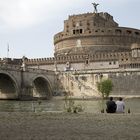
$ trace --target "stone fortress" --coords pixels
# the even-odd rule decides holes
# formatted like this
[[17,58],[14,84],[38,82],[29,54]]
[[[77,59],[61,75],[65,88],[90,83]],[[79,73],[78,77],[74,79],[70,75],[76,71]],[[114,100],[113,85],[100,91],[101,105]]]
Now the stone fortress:
[[[126,27],[120,27],[119,24],[114,21],[113,17],[109,13],[103,12],[98,13],[96,8],[95,11],[91,13],[87,13],[76,15],[69,16],[67,20],[64,21],[64,28],[62,32],[57,33],[54,37],[54,44],[55,48],[54,57],[50,58],[30,59],[24,58],[25,67],[32,68],[50,70],[54,71],[57,77],[57,81],[55,86],[53,90],[53,95],[59,95],[63,93],[68,93],[76,97],[97,97],[101,95],[98,93],[96,83],[103,78],[110,78],[113,82],[114,87],[111,94],[114,96],[140,97],[140,30]],[[1,64],[5,61],[10,64],[21,64],[23,60],[13,59],[15,60],[7,59],[0,59]]]

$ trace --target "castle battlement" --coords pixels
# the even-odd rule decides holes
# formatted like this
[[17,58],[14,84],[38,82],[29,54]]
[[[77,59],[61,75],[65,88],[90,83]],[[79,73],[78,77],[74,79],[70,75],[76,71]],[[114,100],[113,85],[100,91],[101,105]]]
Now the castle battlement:
[[51,58],[42,58],[30,59],[26,59],[25,62],[27,65],[33,65],[31,64],[36,65],[50,64],[54,64],[54,57],[49,57]]
[[52,58],[47,58],[49,59],[44,58],[36,59],[28,59],[24,62],[28,65],[44,65],[42,64],[51,65],[56,63],[59,64],[64,64],[68,62],[73,63],[78,63],[83,62],[83,63],[87,60],[89,60],[89,62],[106,61],[116,60],[117,61],[126,61],[131,60],[131,52],[96,52],[98,53],[87,55],[83,54],[77,55],[79,54],[67,55],[66,56],[64,55],[59,56]]

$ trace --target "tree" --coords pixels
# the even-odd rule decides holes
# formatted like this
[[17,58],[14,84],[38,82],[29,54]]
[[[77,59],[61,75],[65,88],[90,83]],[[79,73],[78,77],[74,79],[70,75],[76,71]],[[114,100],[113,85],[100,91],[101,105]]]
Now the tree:
[[106,80],[101,80],[101,81],[97,83],[97,88],[100,93],[101,93],[103,98],[106,97],[108,97],[113,88],[113,84],[111,80],[109,79],[104,79]]

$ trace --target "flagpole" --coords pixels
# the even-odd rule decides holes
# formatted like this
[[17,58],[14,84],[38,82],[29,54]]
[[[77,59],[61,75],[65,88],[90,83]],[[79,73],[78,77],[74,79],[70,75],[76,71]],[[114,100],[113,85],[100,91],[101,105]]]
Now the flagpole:
[[9,43],[7,43],[7,58],[9,58]]

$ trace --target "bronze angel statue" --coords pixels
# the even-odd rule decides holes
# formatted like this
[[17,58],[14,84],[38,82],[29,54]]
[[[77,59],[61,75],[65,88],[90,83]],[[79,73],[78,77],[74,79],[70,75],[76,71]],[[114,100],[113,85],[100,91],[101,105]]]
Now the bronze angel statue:
[[94,13],[95,13],[99,12],[97,11],[97,7],[99,4],[94,2],[93,4],[92,2],[94,9]]

